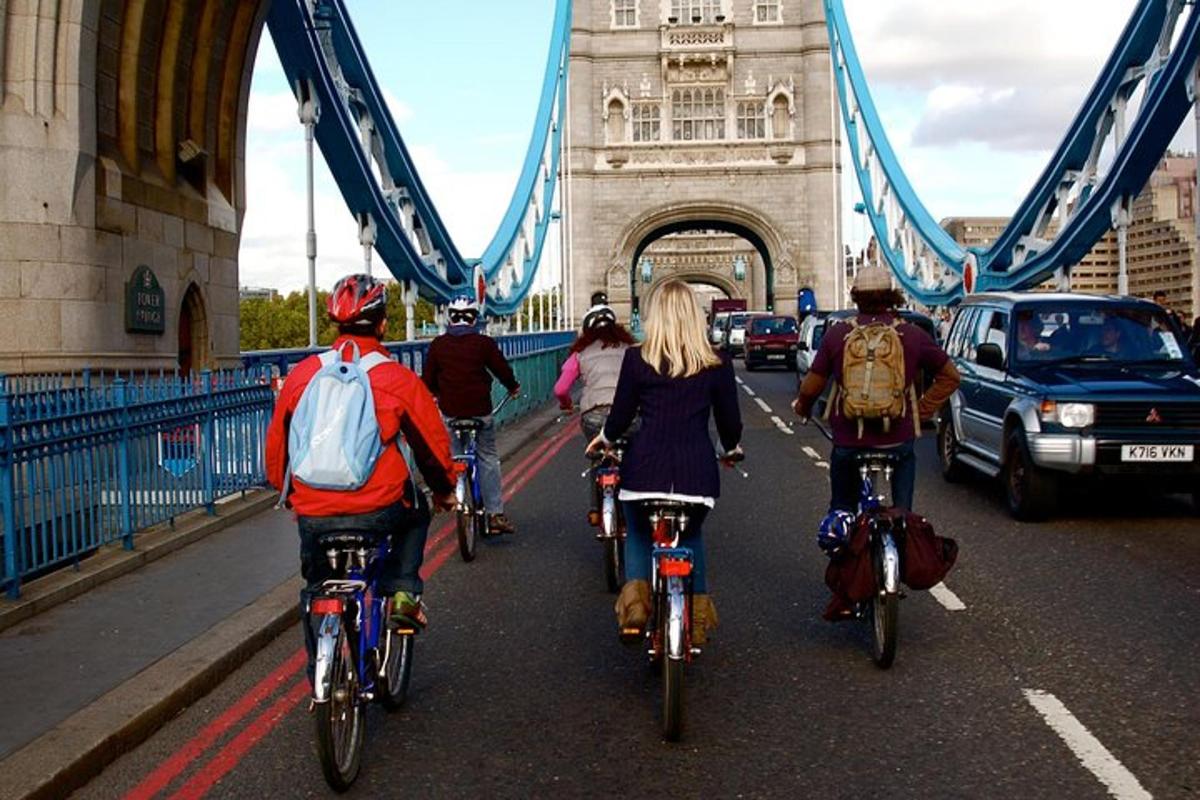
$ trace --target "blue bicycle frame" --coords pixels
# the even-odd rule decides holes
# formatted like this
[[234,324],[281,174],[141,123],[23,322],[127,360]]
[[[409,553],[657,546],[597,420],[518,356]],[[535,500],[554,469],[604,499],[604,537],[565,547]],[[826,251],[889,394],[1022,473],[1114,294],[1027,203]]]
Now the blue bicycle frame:
[[455,456],[454,460],[465,465],[465,471],[460,475],[456,488],[456,500],[460,509],[466,507],[467,495],[469,490],[472,508],[477,509],[482,508],[482,492],[478,477],[478,464],[476,452],[476,444],[477,433],[472,430],[456,430],[454,434],[458,437],[462,455]]
[[[387,661],[388,654],[378,652],[386,618],[388,597],[378,597],[375,584],[377,567],[388,554],[389,545],[386,539],[373,549],[334,549],[336,560],[345,564],[343,577],[325,581],[309,600],[306,623],[311,625],[314,618],[318,620],[316,660],[313,687],[313,700],[317,703],[328,702],[332,677],[330,673],[337,644],[339,623],[344,623],[354,659],[354,667],[360,699],[373,699],[377,673]],[[374,654],[378,654],[376,662],[372,664]]]

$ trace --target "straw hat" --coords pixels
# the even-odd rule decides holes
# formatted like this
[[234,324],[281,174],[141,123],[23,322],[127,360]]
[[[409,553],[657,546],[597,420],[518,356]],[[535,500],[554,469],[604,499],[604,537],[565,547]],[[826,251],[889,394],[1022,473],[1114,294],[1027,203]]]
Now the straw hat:
[[857,293],[890,291],[894,288],[889,270],[879,266],[867,266],[859,271],[854,281],[852,291]]

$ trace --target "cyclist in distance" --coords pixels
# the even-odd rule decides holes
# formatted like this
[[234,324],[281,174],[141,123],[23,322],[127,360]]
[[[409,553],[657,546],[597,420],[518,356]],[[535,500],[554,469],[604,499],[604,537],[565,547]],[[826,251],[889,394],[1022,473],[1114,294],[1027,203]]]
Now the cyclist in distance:
[[[423,492],[418,492],[406,458],[400,447],[402,436],[439,508],[448,509],[454,506],[455,473],[448,436],[432,396],[414,373],[391,358],[381,342],[387,328],[387,286],[367,275],[349,275],[336,283],[326,308],[339,333],[328,360],[347,362],[375,354],[377,364],[366,371],[383,449],[365,483],[351,491],[311,487],[291,473],[296,464],[289,464],[289,430],[306,389],[324,366],[320,356],[309,356],[290,372],[281,390],[267,434],[266,468],[269,482],[282,492],[299,519],[301,573],[308,584],[304,596],[332,576],[332,568],[317,542],[323,534],[344,531],[370,531],[392,536],[392,545],[379,570],[378,589],[393,596],[392,622],[423,628],[428,620],[420,598],[424,587],[420,575],[430,516],[429,505]],[[305,633],[311,679],[315,639],[307,625]]]
[[[591,308],[584,317],[581,332],[572,346],[554,388],[554,392],[563,411],[570,413],[574,408],[570,392],[576,381],[582,379],[584,387],[580,400],[581,417],[580,422],[585,438],[590,441],[596,437],[602,428],[612,403],[626,350],[635,344],[634,338],[617,320],[615,312],[606,305],[598,305]],[[599,486],[592,480],[589,521],[600,507]]]
[[[504,512],[501,467],[497,449],[491,397],[493,375],[515,398],[521,389],[510,366],[494,339],[479,331],[480,308],[474,297],[460,296],[451,301],[448,311],[448,325],[446,333],[434,339],[429,348],[422,374],[423,381],[437,399],[442,414],[448,421],[459,418],[479,418],[484,422],[476,441],[479,479],[485,507],[489,515],[488,524],[490,532],[512,534],[516,529]],[[452,437],[451,446],[459,456],[457,439]]]
[[[892,481],[893,506],[911,511],[916,473],[913,446],[921,420],[932,418],[957,389],[961,378],[949,356],[918,326],[902,321],[894,312],[904,302],[903,295],[894,289],[887,269],[872,266],[860,270],[850,294],[859,312],[853,321],[837,323],[826,333],[792,408],[806,422],[831,379],[835,385],[828,412],[835,444],[830,460],[831,499],[829,512],[856,512],[861,487],[855,457],[861,452],[885,450],[894,452],[898,459]],[[882,356],[867,367],[865,386],[847,389],[846,367],[862,355],[847,357],[847,341],[872,330],[888,337],[887,329],[895,332],[901,347],[896,359]],[[900,394],[899,415],[864,418],[853,411],[855,401],[878,384],[891,365],[898,369],[894,394]],[[921,372],[936,376],[923,397],[916,394]]]
[[651,571],[652,531],[649,516],[638,501],[662,499],[692,504],[689,523],[679,544],[694,551],[693,586],[694,591],[693,640],[697,645],[706,642],[706,631],[717,626],[717,615],[706,585],[702,524],[720,493],[720,475],[708,427],[710,416],[714,417],[723,454],[740,456],[742,427],[733,363],[717,354],[708,342],[705,318],[691,289],[682,281],[668,280],[654,294],[649,302],[645,343],[626,349],[612,406],[602,430],[587,447],[590,453],[619,438],[641,413],[641,429],[629,445],[620,469],[620,496],[627,525],[626,553],[626,581],[615,605],[620,629],[644,629],[651,611]]

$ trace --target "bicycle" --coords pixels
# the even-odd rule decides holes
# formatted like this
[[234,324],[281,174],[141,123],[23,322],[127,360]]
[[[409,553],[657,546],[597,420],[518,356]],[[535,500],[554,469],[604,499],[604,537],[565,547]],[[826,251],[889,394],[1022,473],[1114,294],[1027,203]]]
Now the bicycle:
[[[468,563],[476,559],[478,539],[493,536],[488,525],[487,514],[478,477],[478,465],[476,452],[478,432],[486,425],[484,418],[465,417],[448,420],[448,425],[452,434],[458,438],[460,455],[454,457],[458,475],[455,494],[456,504],[456,528],[460,555],[464,562]],[[489,413],[494,418],[512,398],[509,394]]]
[[[647,500],[640,503],[648,511],[653,531],[652,538],[651,579],[652,595],[651,614],[644,632],[648,642],[648,656],[662,665],[662,731],[666,741],[678,741],[682,735],[684,710],[683,687],[683,668],[702,652],[693,645],[693,584],[694,552],[689,548],[680,546],[679,541],[689,522],[689,511],[694,505],[670,500]],[[745,457],[739,450],[717,457],[732,467]],[[634,631],[626,631],[622,634],[638,633]]]
[[[898,642],[899,613],[901,566],[898,539],[904,536],[904,520],[884,513],[891,508],[891,482],[898,456],[885,450],[868,450],[856,456],[862,483],[854,528],[866,523],[876,588],[870,600],[857,603],[853,612],[855,620],[870,621],[872,632],[872,661],[882,669],[888,669],[895,660]],[[816,428],[832,443],[832,434],[817,422]]]
[[599,508],[589,514],[589,521],[600,530],[595,537],[603,545],[606,584],[610,593],[617,593],[624,583],[624,544],[626,536],[626,526],[623,512],[618,499],[620,480],[619,469],[627,443],[624,439],[614,442],[607,448],[590,456],[596,463],[593,468],[582,473],[582,477],[590,477],[594,480],[596,496],[600,499]]
[[315,713],[318,753],[326,781],[333,790],[343,792],[349,789],[360,772],[365,732],[367,703],[378,700],[388,712],[400,709],[406,698],[412,674],[415,628],[388,626],[393,601],[389,595],[381,598],[376,590],[376,565],[382,563],[390,547],[390,538],[366,532],[345,531],[322,536],[319,540],[337,577],[325,581],[309,598],[305,611],[305,624],[316,627],[316,654],[310,710]]

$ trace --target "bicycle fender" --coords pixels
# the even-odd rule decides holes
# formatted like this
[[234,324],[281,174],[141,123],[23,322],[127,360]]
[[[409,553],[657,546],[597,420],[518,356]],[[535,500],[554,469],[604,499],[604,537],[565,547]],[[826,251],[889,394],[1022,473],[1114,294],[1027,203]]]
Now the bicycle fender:
[[899,554],[893,536],[889,533],[883,533],[882,538],[883,550],[882,554],[883,578],[884,589],[890,594],[899,592],[900,573]]
[[603,502],[602,519],[603,531],[606,536],[611,536],[615,534],[616,530],[616,510],[615,501],[610,490],[606,490]]
[[673,660],[682,660],[686,657],[685,614],[685,599],[682,581],[678,578],[670,578],[668,585],[668,615],[666,627],[666,656]]
[[315,664],[313,686],[313,702],[318,703],[324,703],[329,701],[332,676],[331,672],[336,648],[339,621],[336,615],[331,614],[325,616],[321,621],[317,636]]

